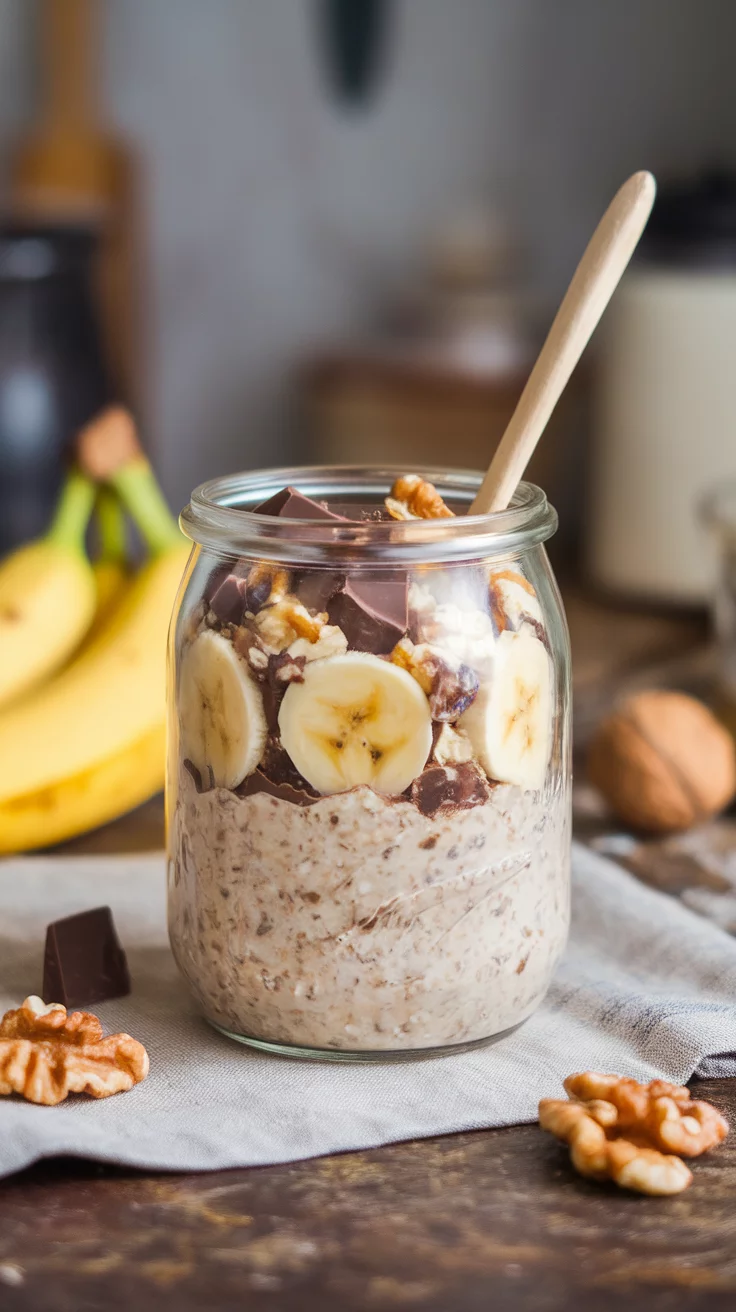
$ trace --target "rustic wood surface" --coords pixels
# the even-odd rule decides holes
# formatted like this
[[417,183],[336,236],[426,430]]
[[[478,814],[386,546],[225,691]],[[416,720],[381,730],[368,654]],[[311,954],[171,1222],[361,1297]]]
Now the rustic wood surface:
[[[45,1165],[7,1183],[0,1194],[0,1305],[4,1312],[150,1309],[265,1309],[331,1312],[409,1308],[432,1312],[581,1309],[663,1312],[736,1307],[736,1138],[694,1165],[695,1181],[689,1191],[674,1199],[646,1199],[583,1181],[568,1167],[566,1151],[533,1125],[453,1136],[283,1166],[185,1176],[142,1176],[89,1166]],[[707,1094],[732,1119],[736,1118],[736,1081],[712,1081]]]
[[[582,1309],[662,1312],[736,1308],[736,1137],[694,1166],[694,1186],[676,1199],[644,1199],[585,1182],[570,1171],[566,1151],[532,1125],[441,1138],[282,1166],[196,1175],[146,1175],[64,1160],[41,1164],[0,1185],[0,1309],[4,1312],[82,1312],[86,1309],[189,1309],[358,1310],[409,1308],[433,1312]],[[704,628],[698,617],[644,617],[592,604],[576,594],[568,600],[576,670],[576,691],[584,725],[623,681],[702,643]],[[162,807],[159,799],[127,818],[64,849],[89,852],[152,849],[162,842]],[[736,1122],[736,1081],[718,1080],[697,1088]]]

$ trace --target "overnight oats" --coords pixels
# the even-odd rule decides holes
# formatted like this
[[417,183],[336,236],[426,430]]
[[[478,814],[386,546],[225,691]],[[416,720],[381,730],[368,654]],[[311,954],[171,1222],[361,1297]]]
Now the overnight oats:
[[168,783],[169,930],[176,961],[207,1020],[234,1038],[280,1051],[356,1059],[420,1056],[486,1041],[518,1025],[540,1004],[565,943],[568,928],[570,816],[568,642],[560,601],[543,547],[557,521],[540,490],[522,484],[510,510],[495,515],[465,516],[481,479],[471,474],[429,471],[403,478],[398,471],[349,468],[272,471],[216,481],[196,491],[181,523],[196,544],[171,637]]

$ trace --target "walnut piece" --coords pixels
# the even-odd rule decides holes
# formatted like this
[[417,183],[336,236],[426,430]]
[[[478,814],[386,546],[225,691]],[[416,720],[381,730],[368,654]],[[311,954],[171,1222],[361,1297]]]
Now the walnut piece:
[[649,690],[632,696],[600,724],[591,744],[588,759],[588,777],[623,823],[635,829],[661,833],[684,830],[715,815],[729,803],[736,792],[736,753],[732,737],[707,707],[692,697],[672,691]]
[[493,569],[489,575],[489,597],[491,612],[496,627],[499,633],[509,628],[517,631],[526,623],[543,627],[543,614],[533,586],[517,569]]
[[614,1075],[586,1072],[569,1076],[563,1084],[571,1099],[542,1099],[539,1105],[539,1125],[569,1145],[572,1164],[581,1175],[598,1180],[610,1179],[619,1186],[650,1195],[666,1195],[680,1192],[691,1183],[692,1175],[680,1156],[698,1156],[721,1142],[728,1132],[728,1124],[712,1105],[691,1099],[688,1089],[658,1079],[646,1085]]
[[473,746],[464,731],[455,728],[447,723],[443,723],[432,753],[435,761],[440,765],[453,765],[473,761]]
[[281,600],[260,610],[255,620],[258,635],[269,652],[279,653],[300,637],[312,643],[317,641],[328,619],[327,614],[311,615],[304,605],[292,596],[286,596]]
[[479,678],[469,666],[453,659],[427,643],[413,644],[407,636],[397,643],[390,656],[391,661],[407,671],[418,683],[428,698],[432,719],[439,722],[450,722],[458,719],[474,700],[479,689]]
[[407,475],[396,480],[392,486],[390,495],[385,500],[386,508],[392,518],[400,520],[453,517],[453,513],[446,505],[433,484],[416,475]]
[[717,1109],[705,1101],[692,1100],[688,1088],[657,1079],[644,1086],[632,1079],[588,1072],[569,1076],[563,1084],[570,1096],[584,1102],[602,1100],[615,1108],[617,1114],[616,1123],[619,1130],[643,1131],[654,1147],[666,1152],[673,1152],[683,1156],[698,1156],[714,1147],[726,1137],[729,1126]]
[[97,1099],[126,1091],[146,1078],[150,1065],[145,1047],[125,1033],[103,1037],[102,1026],[94,1015],[77,1011],[70,1013],[60,1004],[45,1005],[40,998],[27,997],[20,1009],[8,1011],[0,1022],[0,1095],[20,1094],[30,1102],[47,1106],[59,1104],[71,1093],[85,1093]]
[[338,626],[326,624],[321,628],[315,641],[311,642],[304,638],[297,638],[287,649],[289,655],[295,659],[303,656],[307,663],[315,660],[343,654],[347,651],[347,638],[345,634]]

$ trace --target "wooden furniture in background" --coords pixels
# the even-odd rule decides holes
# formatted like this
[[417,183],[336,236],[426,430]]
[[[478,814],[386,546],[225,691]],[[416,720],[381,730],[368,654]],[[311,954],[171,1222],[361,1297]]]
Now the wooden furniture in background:
[[[388,351],[325,355],[313,361],[303,372],[301,391],[309,440],[309,458],[321,463],[402,463],[409,472],[420,464],[485,469],[511,417],[524,387],[525,375],[497,380],[392,354]],[[585,482],[585,440],[588,382],[585,369],[578,370],[551,420],[545,440],[536,451],[527,471],[530,480],[543,486],[559,513],[561,527],[555,546],[558,558],[573,554],[578,539]]]

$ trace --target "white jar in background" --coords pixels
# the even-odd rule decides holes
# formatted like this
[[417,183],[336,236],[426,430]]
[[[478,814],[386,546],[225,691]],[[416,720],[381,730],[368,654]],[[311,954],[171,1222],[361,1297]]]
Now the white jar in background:
[[695,187],[661,192],[639,254],[615,295],[602,328],[594,401],[592,496],[587,538],[588,573],[594,582],[610,592],[664,602],[701,603],[711,594],[713,579],[712,551],[697,514],[703,496],[722,481],[736,479],[736,184],[717,179]]

